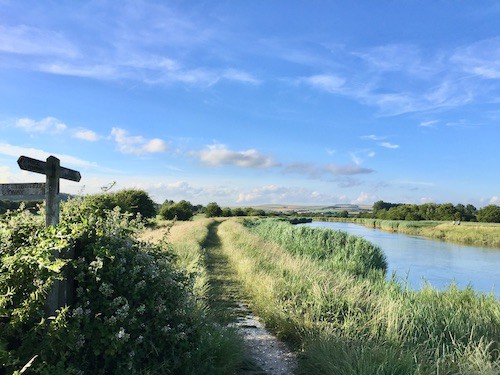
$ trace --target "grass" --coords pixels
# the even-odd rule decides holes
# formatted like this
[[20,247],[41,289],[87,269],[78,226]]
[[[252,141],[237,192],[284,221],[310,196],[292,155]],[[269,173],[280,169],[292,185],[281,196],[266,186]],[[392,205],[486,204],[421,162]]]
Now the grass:
[[295,255],[307,256],[312,259],[319,260],[321,265],[330,268],[347,271],[357,275],[365,276],[374,271],[380,271],[384,275],[388,266],[385,257],[380,248],[358,236],[351,235],[340,231],[334,231],[322,228],[314,228],[303,226],[293,226],[286,222],[268,219],[255,221],[245,220],[245,224],[249,227],[252,232],[269,240],[274,240]]
[[481,295],[469,288],[461,290],[453,286],[442,292],[428,287],[418,292],[411,291],[393,281],[387,282],[380,278],[367,278],[332,268],[317,266],[321,259],[291,251],[275,242],[252,233],[241,224],[229,219],[218,227],[221,250],[229,260],[251,301],[253,308],[271,329],[302,352],[299,373],[372,374],[498,374],[500,370],[499,344],[500,330],[500,305],[493,295]]
[[353,218],[349,219],[335,219],[332,221],[352,222],[375,228],[412,235],[420,235],[428,237],[461,244],[488,247],[500,248],[500,223],[494,223],[463,222],[459,225],[454,225],[448,221],[417,221],[387,220],[358,218]]
[[[221,285],[217,286],[210,271],[212,260],[208,257],[207,248],[215,246],[211,229],[216,222],[212,219],[200,219],[195,221],[165,222],[158,228],[145,230],[141,235],[141,240],[154,242],[167,240],[176,256],[175,260],[180,269],[186,270],[191,276],[198,305],[204,310],[206,315],[220,328],[214,331],[222,333],[215,337],[212,331],[205,336],[207,348],[218,347],[223,363],[218,364],[218,374],[233,374],[251,365],[245,355],[241,338],[235,330],[227,327],[228,319],[227,311],[228,305],[223,305],[217,302],[215,296],[219,294],[224,295]],[[203,366],[200,364],[192,363],[196,366]]]

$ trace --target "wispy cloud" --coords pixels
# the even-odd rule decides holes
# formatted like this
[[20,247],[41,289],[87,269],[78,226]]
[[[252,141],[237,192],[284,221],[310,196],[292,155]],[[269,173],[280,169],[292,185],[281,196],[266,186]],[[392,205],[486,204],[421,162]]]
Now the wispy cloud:
[[76,130],[75,129],[73,136],[76,138],[87,141],[94,142],[100,139],[100,137],[94,131],[86,129],[81,128]]
[[231,165],[246,168],[268,168],[277,166],[270,156],[265,155],[254,149],[239,151],[232,150],[221,144],[208,145],[205,149],[198,152],[192,153],[198,157],[200,161],[207,165],[212,166]]
[[454,62],[466,72],[471,73],[485,79],[500,79],[500,37],[496,37],[484,40],[457,49],[451,58],[451,61]]
[[140,155],[150,153],[161,153],[166,151],[167,147],[166,143],[162,140],[158,138],[151,139],[147,139],[141,136],[130,136],[126,130],[119,128],[113,127],[111,133],[111,135],[114,139],[119,149],[122,153]]
[[53,56],[72,59],[80,56],[78,49],[64,36],[58,33],[48,30],[41,29],[24,25],[14,26],[4,26],[0,25],[0,52],[24,55]]
[[373,135],[368,135],[360,137],[363,139],[377,141],[384,140],[388,137],[384,136],[379,136],[375,135],[371,134]]
[[21,118],[15,121],[15,126],[24,130],[30,133],[58,133],[64,131],[68,126],[56,118],[52,117],[47,117],[38,121],[28,118]]
[[426,121],[420,122],[419,126],[422,127],[435,127],[435,125],[439,123],[439,120],[428,120],[430,121]]
[[357,164],[351,164],[341,165],[333,164],[329,164],[324,167],[325,171],[334,175],[349,175],[364,174],[368,174],[374,172],[374,170],[369,168],[364,168]]
[[277,185],[265,185],[246,191],[240,193],[237,200],[237,203],[244,204],[263,204],[272,203],[276,204],[280,203],[297,204],[329,204],[346,202],[347,197],[327,194],[322,193],[318,191],[310,189],[295,187],[288,187]]
[[69,155],[53,153],[52,154],[40,149],[33,148],[29,148],[7,144],[8,143],[0,143],[0,154],[6,155],[18,158],[21,155],[43,160],[47,159],[48,157],[52,155],[60,159],[62,165],[70,165],[80,167],[97,167],[96,163],[88,161]]
[[389,142],[381,142],[383,143],[379,143],[379,145],[385,148],[394,149],[396,149],[400,147],[399,145],[393,144]]
[[300,81],[312,87],[331,93],[339,93],[342,89],[342,88],[345,83],[345,79],[334,75],[328,74],[321,74],[319,75],[315,75],[307,77],[301,78]]

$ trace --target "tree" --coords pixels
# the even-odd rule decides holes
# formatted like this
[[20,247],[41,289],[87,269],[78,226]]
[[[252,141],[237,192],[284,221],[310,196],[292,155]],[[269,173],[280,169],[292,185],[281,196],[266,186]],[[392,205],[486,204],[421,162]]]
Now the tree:
[[482,208],[477,211],[477,220],[480,222],[487,222],[500,223],[500,206],[499,206],[492,204]]
[[216,202],[212,202],[207,205],[205,210],[205,214],[207,218],[212,217],[218,217],[222,216],[222,210],[219,205]]
[[233,216],[246,216],[246,215],[245,211],[241,208],[236,208],[234,209],[233,210]]
[[232,210],[230,208],[226,207],[227,208],[222,209],[222,216],[225,217],[229,217],[233,216]]
[[169,205],[162,205],[160,211],[160,215],[164,218],[168,220],[172,220],[175,218],[178,220],[185,221],[189,220],[193,215],[193,206],[189,201],[181,200],[180,202]]
[[123,211],[132,213],[135,215],[139,213],[142,216],[146,218],[153,218],[156,214],[156,206],[153,200],[149,196],[147,192],[143,190],[133,189],[128,189],[119,191],[111,195],[112,199],[116,205],[120,207]]
[[338,214],[338,217],[343,218],[348,218],[349,216],[349,214],[347,210],[342,210],[344,211],[340,211]]

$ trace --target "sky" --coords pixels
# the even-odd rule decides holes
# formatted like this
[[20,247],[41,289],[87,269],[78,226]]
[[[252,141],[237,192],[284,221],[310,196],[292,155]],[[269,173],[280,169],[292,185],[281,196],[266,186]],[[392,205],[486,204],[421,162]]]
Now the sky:
[[81,182],[61,181],[61,191],[72,194],[93,194],[114,184],[112,191],[128,188],[145,189],[156,202],[186,199],[197,205],[215,201],[224,206],[246,206],[269,204],[329,205],[340,204],[370,204],[379,200],[404,203],[469,203],[479,207],[500,202],[500,1],[358,1],[281,0],[140,1],[0,0],[0,183],[43,182],[44,176],[20,170],[16,162],[21,154],[44,161],[50,154],[60,158],[62,166],[81,171]]

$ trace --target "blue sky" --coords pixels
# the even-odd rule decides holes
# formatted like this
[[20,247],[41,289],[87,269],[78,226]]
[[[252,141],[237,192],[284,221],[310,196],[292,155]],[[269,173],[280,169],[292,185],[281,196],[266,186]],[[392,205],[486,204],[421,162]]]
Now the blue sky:
[[156,201],[187,199],[194,203],[218,202],[222,205],[245,206],[269,203],[320,205],[343,203],[370,204],[378,200],[411,203],[471,203],[477,206],[500,202],[500,3],[496,1],[238,1],[0,1],[0,182],[40,182],[44,176],[20,171],[15,161],[21,155],[44,159],[51,154],[60,158],[62,165],[81,171],[81,183],[63,182],[64,193],[94,193],[115,180],[116,188],[145,188]]

